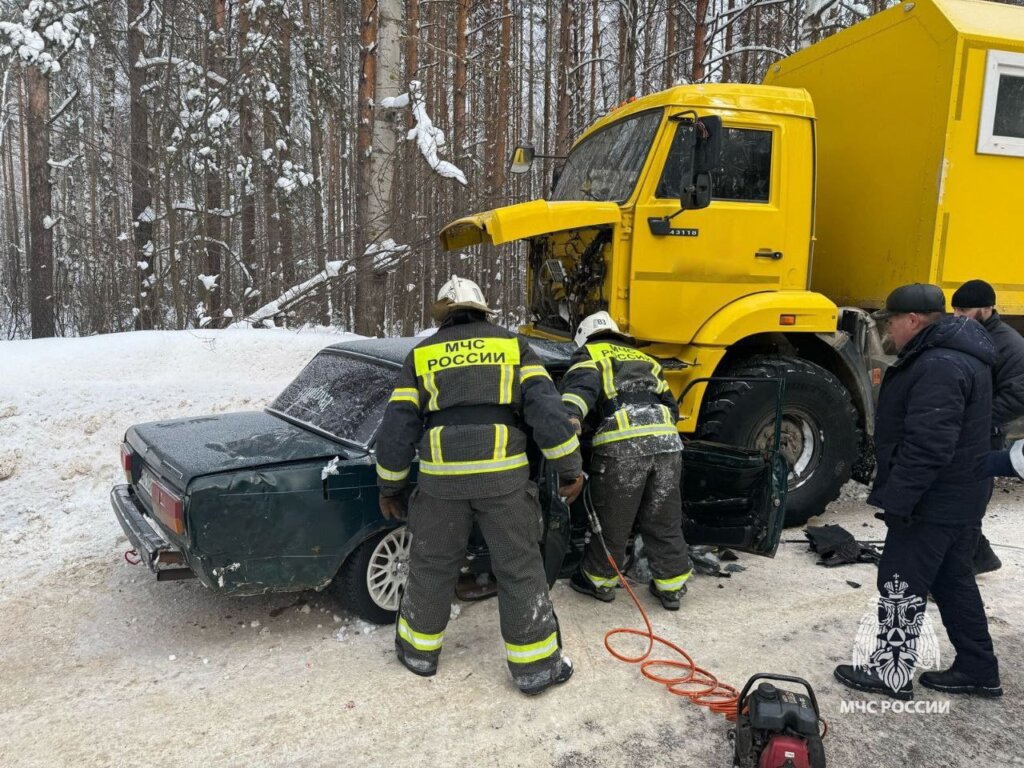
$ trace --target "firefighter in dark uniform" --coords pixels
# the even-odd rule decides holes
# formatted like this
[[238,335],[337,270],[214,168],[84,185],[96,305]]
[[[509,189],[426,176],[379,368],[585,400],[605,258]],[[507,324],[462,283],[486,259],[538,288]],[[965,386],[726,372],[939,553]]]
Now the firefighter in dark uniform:
[[[682,444],[676,427],[678,408],[657,360],[638,350],[606,311],[590,315],[581,322],[576,338],[578,348],[561,383],[562,401],[573,415],[577,426],[590,415],[595,426],[590,476],[592,498],[608,549],[621,570],[633,524],[638,521],[653,577],[648,586],[666,610],[678,610],[692,568],[683,534],[681,490]],[[613,601],[618,578],[597,539],[591,541],[583,562],[570,581],[571,588],[606,602]]]
[[441,322],[437,332],[417,345],[408,356],[384,416],[377,444],[377,466],[381,513],[386,518],[405,518],[405,489],[418,446],[419,462],[417,486],[409,502],[409,526],[412,538],[409,579],[400,604],[396,635],[397,658],[411,671],[424,677],[435,674],[456,583],[474,521],[479,525],[488,546],[497,583],[501,629],[512,679],[524,693],[534,694],[571,677],[572,662],[563,655],[558,622],[550,602],[540,549],[542,518],[536,485],[530,481],[522,419],[532,430],[534,440],[559,474],[561,495],[573,500],[583,485],[579,444],[552,380],[526,341],[488,321],[489,309],[477,284],[454,276],[441,290],[433,314]]
[[912,674],[917,663],[918,637],[929,592],[933,597],[956,655],[950,669],[922,672],[918,681],[922,686],[945,693],[997,697],[1003,693],[983,602],[973,572],[973,559],[992,482],[981,476],[990,441],[992,405],[991,367],[996,360],[993,341],[980,325],[966,318],[945,315],[945,298],[939,286],[912,283],[893,290],[876,316],[885,320],[899,356],[886,373],[878,396],[874,438],[877,470],[867,504],[880,508],[887,532],[876,581],[880,595],[878,643],[867,664],[837,666],[833,674],[845,686],[906,700],[913,697]]
[[[991,448],[998,451],[1004,448],[1010,423],[1024,416],[1024,337],[1001,319],[995,307],[996,295],[992,286],[984,280],[977,279],[966,282],[953,293],[952,302],[956,316],[970,317],[983,325],[995,344],[996,360],[992,373],[993,383],[992,434]],[[981,533],[974,557],[975,574],[981,574],[997,570],[1001,567],[1001,561],[993,551],[988,539]]]

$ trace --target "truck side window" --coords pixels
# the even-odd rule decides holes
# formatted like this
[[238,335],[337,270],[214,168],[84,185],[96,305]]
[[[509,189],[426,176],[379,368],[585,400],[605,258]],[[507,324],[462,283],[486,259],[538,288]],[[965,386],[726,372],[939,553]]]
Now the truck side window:
[[[721,165],[713,171],[713,200],[723,200],[768,203],[770,196],[770,181],[772,146],[772,131],[726,127],[724,131],[721,150]],[[692,171],[686,166],[690,153],[685,143],[688,133],[677,129],[656,192],[656,198],[678,199],[681,180],[690,176]]]

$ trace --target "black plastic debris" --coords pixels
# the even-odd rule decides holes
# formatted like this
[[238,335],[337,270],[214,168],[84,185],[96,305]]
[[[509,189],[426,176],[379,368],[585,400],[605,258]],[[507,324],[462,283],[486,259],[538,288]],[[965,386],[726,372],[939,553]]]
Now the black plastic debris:
[[873,545],[857,541],[850,532],[838,525],[831,524],[824,526],[807,526],[803,531],[809,542],[809,549],[819,555],[818,564],[827,567],[834,567],[854,563],[878,563],[881,556],[881,550]]

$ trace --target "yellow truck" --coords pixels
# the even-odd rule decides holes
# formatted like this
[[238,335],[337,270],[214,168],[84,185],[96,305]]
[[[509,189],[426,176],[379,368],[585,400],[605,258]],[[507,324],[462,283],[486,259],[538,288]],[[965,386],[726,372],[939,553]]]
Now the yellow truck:
[[[972,0],[922,0],[900,4],[772,65],[763,85],[719,84],[680,86],[631,101],[602,118],[578,137],[547,198],[461,218],[442,229],[440,242],[447,249],[525,241],[528,255],[526,334],[566,341],[582,317],[602,308],[666,364],[668,380],[681,400],[679,431],[725,442],[763,446],[771,439],[774,390],[731,378],[786,378],[782,450],[791,466],[787,522],[795,525],[822,511],[849,478],[869,475],[874,394],[886,363],[877,330],[869,315],[899,283],[936,282],[950,295],[961,282],[978,276],[994,284],[1003,316],[1020,327],[1024,304],[1024,8]],[[520,146],[513,157],[513,171],[529,168],[533,149]]]

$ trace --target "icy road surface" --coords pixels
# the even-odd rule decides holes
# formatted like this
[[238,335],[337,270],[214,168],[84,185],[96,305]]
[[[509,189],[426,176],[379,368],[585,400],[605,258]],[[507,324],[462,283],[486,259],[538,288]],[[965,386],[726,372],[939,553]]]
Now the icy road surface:
[[[0,342],[0,766],[297,766],[662,766],[680,768],[732,765],[726,721],[667,693],[606,653],[601,639],[608,628],[640,621],[623,592],[612,605],[599,604],[558,584],[552,592],[567,650],[577,666],[571,682],[531,700],[512,689],[505,669],[494,600],[462,605],[450,625],[438,676],[425,680],[407,673],[394,659],[392,629],[360,623],[324,593],[231,599],[212,595],[195,581],[156,583],[142,566],[128,566],[122,555],[127,545],[106,499],[111,485],[120,481],[117,446],[127,425],[154,419],[260,407],[274,397],[314,353],[340,336],[314,332],[204,331],[126,334],[82,339]],[[948,698],[919,688],[918,699],[950,703],[949,714],[843,714],[842,701],[871,701],[834,683],[831,668],[846,661],[874,584],[873,566],[821,569],[802,544],[783,544],[775,560],[741,557],[746,570],[726,579],[695,577],[680,613],[664,613],[641,593],[659,632],[687,647],[700,663],[739,687],[755,671],[803,675],[813,684],[830,727],[825,748],[832,768],[1024,766],[1024,576],[1024,485],[1008,483],[997,489],[985,529],[1004,561],[1003,570],[980,578],[1007,694],[996,702]],[[861,538],[882,538],[860,487],[852,484],[819,522],[839,522]],[[946,664],[952,651],[937,624]]]

